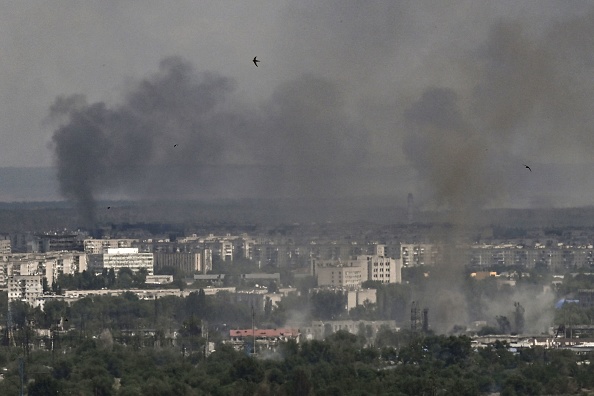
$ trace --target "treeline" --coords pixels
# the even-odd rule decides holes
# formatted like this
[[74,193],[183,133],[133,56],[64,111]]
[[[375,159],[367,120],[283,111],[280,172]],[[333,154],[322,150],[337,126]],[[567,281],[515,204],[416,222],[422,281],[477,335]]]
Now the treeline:
[[60,294],[62,290],[88,290],[111,289],[120,289],[141,288],[145,286],[146,277],[148,273],[146,269],[142,268],[138,271],[134,273],[130,268],[124,267],[118,270],[117,277],[113,268],[105,269],[99,274],[95,274],[94,272],[85,270],[74,274],[60,274],[56,282],[51,285],[52,289],[56,294]]
[[366,347],[363,338],[340,330],[323,341],[287,342],[273,356],[255,358],[234,350],[230,346],[219,343],[215,351],[207,357],[198,353],[189,355],[172,348],[138,348],[111,343],[109,337],[82,340],[77,347],[58,354],[45,351],[34,351],[25,359],[13,349],[0,348],[0,365],[5,376],[0,383],[0,394],[19,394],[22,383],[28,395],[88,394],[105,396],[230,395],[286,396],[329,395],[474,395],[498,393],[502,395],[581,394],[594,387],[594,366],[586,364],[592,356],[578,356],[569,351],[537,348],[511,352],[507,344],[498,342],[487,348],[473,349],[469,337],[435,336],[419,338],[410,334],[404,346]]

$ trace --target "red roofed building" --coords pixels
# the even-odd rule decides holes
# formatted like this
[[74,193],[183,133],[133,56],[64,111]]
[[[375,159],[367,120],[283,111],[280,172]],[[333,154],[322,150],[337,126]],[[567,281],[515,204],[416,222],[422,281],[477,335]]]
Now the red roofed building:
[[235,349],[240,350],[248,343],[252,345],[255,335],[256,351],[258,352],[264,350],[273,350],[277,348],[280,343],[292,340],[298,343],[299,342],[300,332],[298,329],[286,328],[279,328],[277,329],[244,329],[230,330],[230,338],[229,342],[233,345]]

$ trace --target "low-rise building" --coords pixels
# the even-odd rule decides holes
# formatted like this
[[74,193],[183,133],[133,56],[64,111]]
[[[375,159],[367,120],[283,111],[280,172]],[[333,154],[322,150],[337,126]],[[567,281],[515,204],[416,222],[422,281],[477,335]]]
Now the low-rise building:
[[245,349],[247,345],[253,345],[255,340],[255,353],[260,353],[264,351],[275,351],[281,343],[291,340],[299,343],[300,333],[299,329],[287,328],[279,328],[277,329],[244,329],[230,330],[229,335],[229,343],[237,350]]
[[357,321],[353,320],[337,320],[333,321],[312,321],[311,326],[302,329],[306,339],[311,340],[311,339],[322,340],[329,335],[338,331],[346,331],[352,334],[360,334],[362,331],[368,339],[374,338],[380,328],[385,327],[398,332],[400,329],[393,320],[373,321],[369,321],[361,320]]

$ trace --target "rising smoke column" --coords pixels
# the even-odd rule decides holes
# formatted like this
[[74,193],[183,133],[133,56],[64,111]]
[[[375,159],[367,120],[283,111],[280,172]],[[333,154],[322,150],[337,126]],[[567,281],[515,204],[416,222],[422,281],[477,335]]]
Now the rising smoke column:
[[[308,74],[280,85],[269,99],[257,106],[240,103],[233,96],[236,84],[232,80],[213,73],[196,73],[188,62],[176,57],[163,60],[158,73],[135,84],[122,103],[111,108],[103,103],[87,104],[81,95],[57,99],[51,109],[52,118],[64,122],[52,135],[61,190],[65,197],[76,202],[85,223],[90,226],[95,220],[95,196],[114,190],[129,197],[170,199],[253,195],[264,197],[328,198],[347,192],[355,183],[349,176],[365,157],[365,131],[350,120],[344,108],[343,94],[334,83]],[[229,178],[230,173],[243,172],[241,177]]]
[[171,194],[182,193],[192,186],[192,178],[199,174],[206,165],[220,161],[225,141],[231,140],[233,117],[224,117],[224,112],[217,108],[233,88],[233,83],[228,79],[210,74],[196,75],[189,64],[178,58],[168,58],[161,62],[159,73],[151,78],[143,80],[128,94],[124,103],[112,109],[103,103],[88,104],[78,95],[66,98],[58,98],[50,110],[52,119],[68,120],[54,132],[53,143],[61,191],[68,198],[76,202],[85,225],[92,226],[95,218],[95,195],[115,188],[133,196],[141,196],[152,190],[171,190]]
[[[516,145],[523,144],[526,124],[538,124],[537,118],[545,112],[555,115],[557,106],[551,98],[558,97],[563,102],[562,78],[553,65],[554,57],[547,44],[529,39],[519,24],[500,22],[492,27],[485,43],[465,59],[469,72],[468,85],[451,88],[431,87],[424,90],[418,99],[409,106],[404,115],[408,132],[405,137],[404,152],[438,207],[447,209],[447,220],[453,227],[439,237],[445,249],[444,262],[440,263],[431,278],[433,295],[424,297],[433,304],[433,315],[441,314],[438,321],[443,332],[453,325],[465,323],[468,303],[461,292],[463,275],[463,260],[453,247],[466,235],[471,234],[482,209],[486,206],[525,186],[511,184],[508,180],[523,170],[522,161],[531,162],[518,156]],[[527,304],[527,310],[534,304]]]

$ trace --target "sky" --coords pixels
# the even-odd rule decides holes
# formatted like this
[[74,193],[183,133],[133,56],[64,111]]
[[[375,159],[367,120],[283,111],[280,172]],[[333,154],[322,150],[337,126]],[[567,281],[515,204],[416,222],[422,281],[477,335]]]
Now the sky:
[[[105,193],[126,197],[278,196],[285,197],[328,197],[344,195],[415,193],[418,201],[433,207],[585,205],[594,204],[593,160],[594,132],[594,4],[589,1],[396,1],[392,0],[266,1],[89,1],[67,0],[52,2],[30,0],[26,2],[4,2],[0,22],[0,167],[56,167],[61,195],[76,202],[92,216],[94,201]],[[261,60],[257,68],[251,61],[255,55]]]

